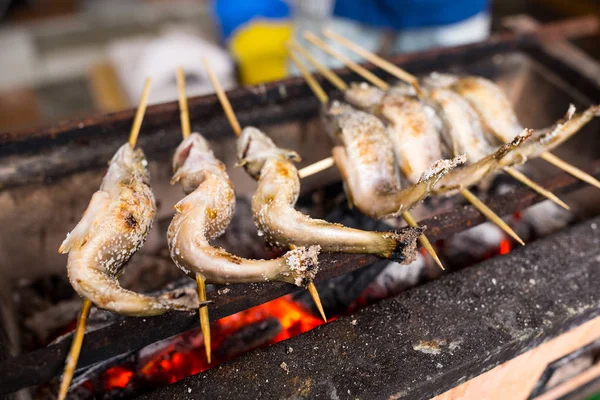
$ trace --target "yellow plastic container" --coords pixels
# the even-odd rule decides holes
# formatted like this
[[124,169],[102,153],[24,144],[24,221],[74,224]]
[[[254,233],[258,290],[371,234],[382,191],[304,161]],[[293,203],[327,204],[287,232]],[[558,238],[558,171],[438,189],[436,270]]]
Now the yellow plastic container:
[[286,64],[287,56],[285,45],[292,37],[292,24],[287,21],[277,21],[262,19],[255,19],[240,27],[233,33],[229,42],[229,48],[238,64],[240,72],[240,79],[243,84],[255,84],[282,79],[287,75],[287,68]]

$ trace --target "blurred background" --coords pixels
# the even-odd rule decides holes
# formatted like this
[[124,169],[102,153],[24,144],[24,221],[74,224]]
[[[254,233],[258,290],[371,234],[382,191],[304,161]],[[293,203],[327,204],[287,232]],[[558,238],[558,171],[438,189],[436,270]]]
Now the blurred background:
[[[31,128],[67,118],[114,111],[132,107],[140,97],[145,76],[154,78],[150,104],[176,100],[175,68],[182,65],[186,73],[188,96],[201,95],[212,91],[200,58],[207,56],[227,88],[276,80],[295,73],[286,57],[285,42],[294,37],[300,41],[303,30],[319,31],[328,27],[363,46],[384,56],[484,40],[492,33],[502,28],[502,18],[516,14],[527,14],[542,22],[584,14],[600,14],[600,2],[593,0],[460,0],[252,0],[54,0],[0,0],[0,132]],[[600,52],[597,37],[578,43],[597,58]],[[335,67],[336,62],[311,46],[307,46],[320,61]],[[337,49],[358,60],[357,56],[334,44]]]

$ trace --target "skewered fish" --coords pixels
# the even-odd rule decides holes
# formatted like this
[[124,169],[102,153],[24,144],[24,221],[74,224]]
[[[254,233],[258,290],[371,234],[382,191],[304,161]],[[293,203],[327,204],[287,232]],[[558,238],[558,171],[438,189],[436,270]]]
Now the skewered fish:
[[456,93],[446,88],[440,88],[433,87],[427,88],[428,98],[436,107],[443,123],[443,126],[440,132],[447,144],[454,154],[466,154],[469,163],[475,163],[484,158],[495,151],[497,146],[492,145],[485,136],[485,131],[476,112],[465,99]]
[[[415,258],[416,239],[424,228],[408,228],[398,232],[372,232],[349,228],[342,225],[311,218],[294,209],[300,190],[298,171],[292,162],[300,159],[296,152],[286,149],[279,148],[263,132],[253,127],[245,127],[238,140],[237,147],[238,158],[248,173],[258,181],[258,187],[252,201],[252,206],[255,223],[271,244],[278,246],[299,246],[318,243],[323,252],[369,253],[403,262],[410,262]],[[387,164],[387,170],[379,172],[383,177],[381,181],[384,186],[389,174],[393,173],[395,166],[392,155]],[[374,153],[370,157],[379,158],[380,154]],[[378,171],[371,170],[366,173],[372,174]]]
[[499,169],[513,163],[505,160],[511,160],[526,146],[531,142],[531,138],[524,142],[525,138],[531,136],[533,131],[523,130],[512,142],[497,149],[488,139],[485,126],[481,124],[479,116],[467,101],[455,92],[445,87],[445,77],[435,74],[425,80],[424,94],[437,110],[443,125],[441,133],[449,147],[455,153],[466,153],[470,166],[464,167],[465,171],[457,171],[455,175],[449,177],[447,181],[440,184],[440,191],[446,190],[453,192],[449,188],[461,178],[461,184],[465,185],[470,178],[473,185]]
[[470,164],[449,171],[447,175],[441,178],[432,193],[452,195],[478,183],[501,167],[500,161],[510,154],[514,154],[531,132],[524,130],[508,144],[498,149],[490,144],[485,136],[485,128],[481,124],[477,114],[464,99],[447,88],[450,76],[435,74],[426,80],[420,99],[416,98],[416,93],[413,87],[403,84],[394,87],[387,91],[362,83],[351,87],[345,94],[348,101],[381,116],[391,124],[389,130],[391,139],[399,144],[394,146],[397,150],[403,146],[403,135],[409,131],[411,138],[418,138],[426,148],[425,152],[403,150],[403,156],[412,161],[412,165],[423,165],[433,157],[443,157],[447,147],[455,157],[463,153]]
[[156,207],[154,197],[150,187],[150,176],[146,168],[147,162],[141,149],[134,150],[127,142],[115,153],[99,190],[93,195],[89,205],[82,218],[60,246],[59,253],[69,253],[67,269],[71,284],[78,293],[99,307],[125,315],[136,316],[148,316],[161,314],[169,310],[192,310],[199,306],[195,292],[186,290],[167,293],[158,297],[150,297],[127,290],[120,286],[117,279],[130,257],[141,247],[149,232],[156,213]]
[[[490,132],[499,140],[505,142],[522,129],[513,110],[509,100],[501,88],[492,81],[479,77],[448,78],[450,88],[465,98],[478,113],[483,123],[488,127]],[[574,114],[574,107],[571,106],[565,118],[552,127],[536,131],[529,143],[521,148],[520,152],[524,159],[533,158],[553,149],[578,132],[581,128],[595,117],[600,115],[600,105],[593,105],[581,114]]]
[[319,245],[309,245],[291,250],[281,257],[271,260],[250,260],[233,255],[220,248],[212,247],[209,242],[222,234],[231,221],[235,207],[235,195],[233,186],[222,162],[215,157],[207,141],[199,133],[193,133],[181,143],[175,153],[173,164],[175,172],[171,183],[181,182],[186,196],[175,207],[177,211],[170,225],[168,232],[168,239],[171,256],[177,266],[193,278],[198,272],[210,283],[237,283],[258,282],[270,280],[282,281],[303,287],[313,280],[318,268]]
[[388,123],[388,134],[401,171],[406,178],[412,183],[418,182],[423,171],[436,161],[444,158],[444,151],[438,130],[439,123],[436,119],[435,111],[428,105],[422,102],[417,98],[413,87],[406,85],[399,85],[385,91],[364,82],[359,84],[351,84],[349,89],[344,92],[345,100],[352,105],[376,115]]
[[341,144],[333,148],[333,156],[344,179],[350,201],[365,214],[377,218],[397,215],[411,208],[431,192],[440,179],[465,160],[463,156],[450,160],[437,160],[423,171],[415,184],[406,188],[401,188],[400,176],[390,138],[383,123],[373,115],[357,110],[346,104],[333,102],[327,112],[328,126],[332,134]]

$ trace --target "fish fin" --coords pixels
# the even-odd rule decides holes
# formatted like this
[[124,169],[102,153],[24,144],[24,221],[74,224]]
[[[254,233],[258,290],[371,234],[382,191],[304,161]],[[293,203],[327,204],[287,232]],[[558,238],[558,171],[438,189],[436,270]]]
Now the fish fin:
[[181,174],[178,172],[174,174],[170,181],[170,184],[173,185],[174,185],[178,182],[179,182],[182,177],[183,174]]
[[84,213],[81,219],[74,229],[70,232],[62,243],[58,251],[62,254],[67,254],[74,246],[80,246],[86,242],[89,231],[99,214],[107,205],[110,201],[110,198],[107,192],[101,190],[94,193],[87,208]]

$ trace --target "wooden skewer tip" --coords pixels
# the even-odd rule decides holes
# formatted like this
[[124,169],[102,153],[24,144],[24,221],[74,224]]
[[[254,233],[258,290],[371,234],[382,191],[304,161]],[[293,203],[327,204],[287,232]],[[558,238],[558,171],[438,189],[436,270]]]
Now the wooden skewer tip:
[[330,29],[327,28],[323,30],[324,36],[349,49],[397,78],[410,84],[420,93],[421,91],[417,77],[411,74],[374,53],[367,50],[346,38],[334,32]]
[[524,246],[525,244],[524,242],[510,227],[493,211],[483,202],[467,189],[463,189],[461,193],[475,208],[505,232],[519,243]]
[[570,210],[570,207],[563,201],[550,191],[542,187],[533,181],[525,175],[516,169],[512,167],[506,167],[505,171],[515,179],[533,190],[539,194],[545,197],[566,210]]
[[316,288],[316,287],[313,282],[310,282],[307,287],[308,290],[324,322],[327,322],[327,318],[324,311],[320,297]]
[[[204,306],[199,308],[199,314],[200,326],[204,341],[206,356],[209,365],[211,362],[211,337],[210,324],[208,310],[208,306]],[[202,275],[196,273],[196,278],[198,290],[199,301],[203,302],[207,300],[205,279]]]
[[344,55],[333,49],[317,36],[310,32],[306,31],[304,34],[305,39],[342,63],[354,72],[382,90],[388,90],[390,85],[365,68]]
[[70,349],[66,361],[63,375],[59,390],[58,399],[63,400],[65,399],[77,365],[84,337],[88,318],[92,305],[91,301],[84,299],[81,311],[78,317],[77,323]]
[[570,164],[551,153],[547,152],[541,155],[541,158],[558,168],[587,183],[599,189],[600,189],[600,181],[591,175],[576,167]]

